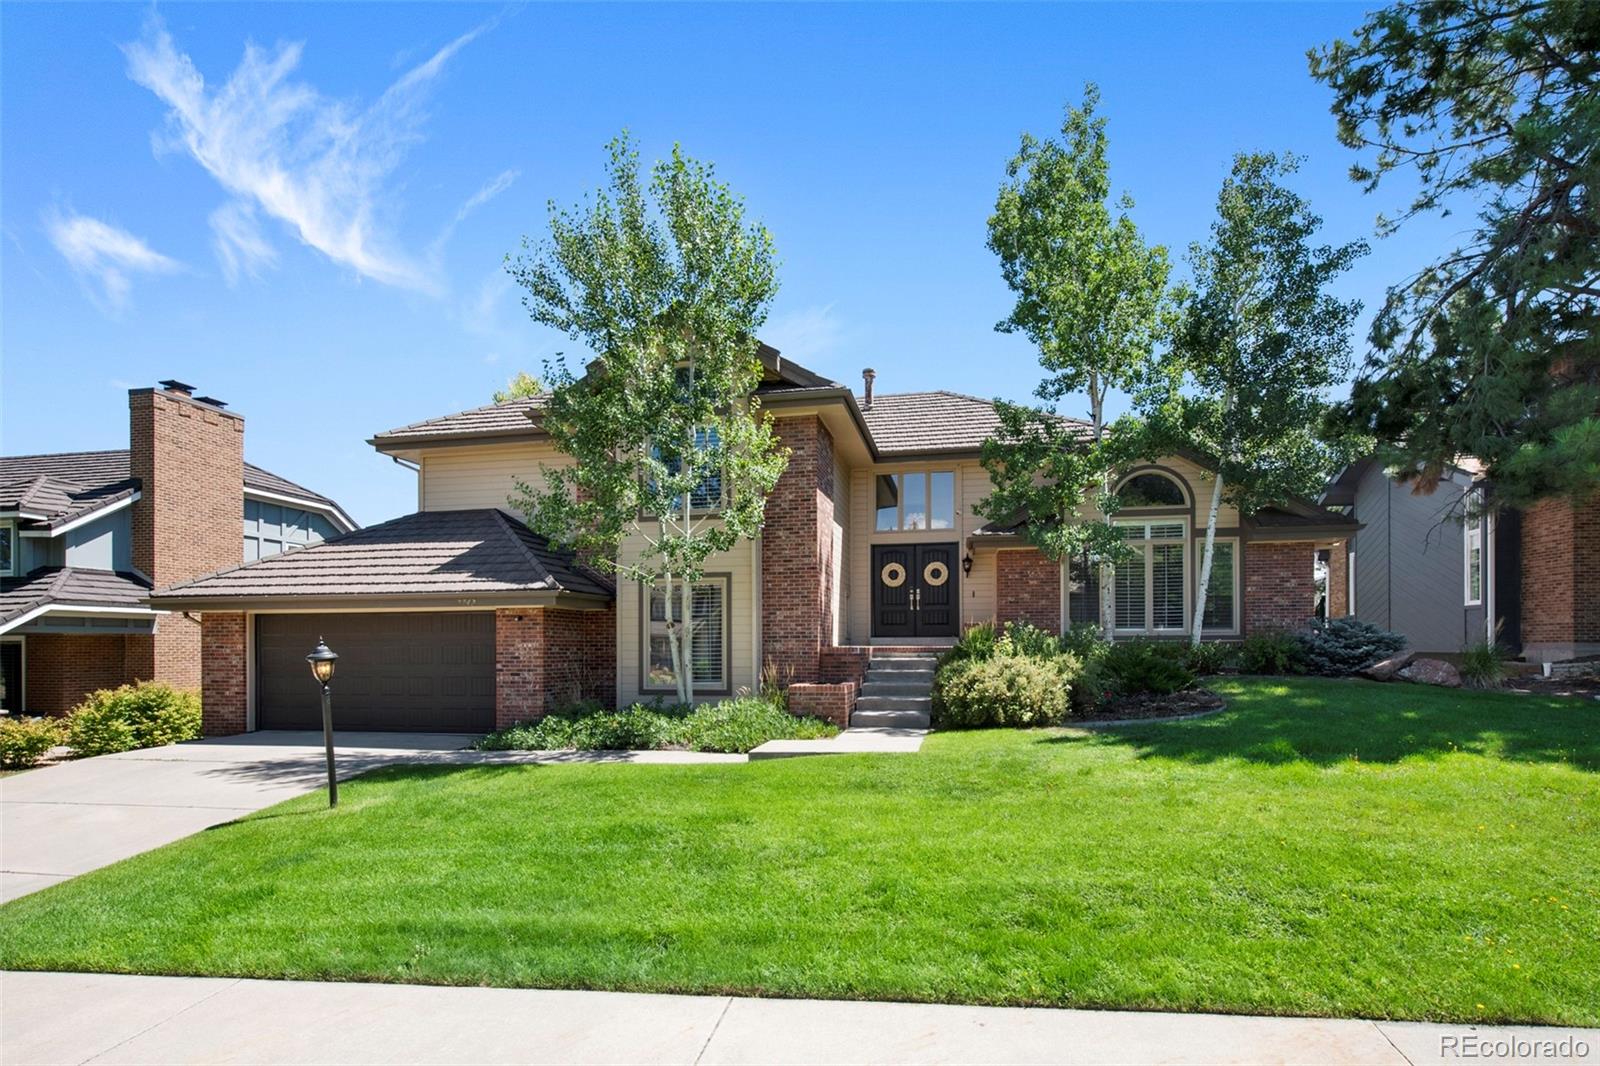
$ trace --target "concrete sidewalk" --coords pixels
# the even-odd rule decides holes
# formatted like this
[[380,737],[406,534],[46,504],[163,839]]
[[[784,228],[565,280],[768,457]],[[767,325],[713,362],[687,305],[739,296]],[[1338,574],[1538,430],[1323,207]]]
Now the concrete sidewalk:
[[[1600,1030],[1483,1027],[1331,1020],[583,992],[45,973],[0,973],[0,1061],[7,1063],[705,1063],[1217,1063],[1418,1064],[1471,1060],[1600,1063]],[[1532,1042],[1566,1038],[1570,1054],[1539,1055]],[[1522,1055],[1485,1055],[1498,1043]]]

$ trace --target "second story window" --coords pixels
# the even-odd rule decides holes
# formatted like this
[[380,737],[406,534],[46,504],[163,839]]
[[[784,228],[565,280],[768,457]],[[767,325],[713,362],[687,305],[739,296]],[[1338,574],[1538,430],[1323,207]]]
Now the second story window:
[[897,474],[879,474],[875,480],[875,529],[880,532],[898,531],[946,530],[955,528],[955,471],[917,471]]

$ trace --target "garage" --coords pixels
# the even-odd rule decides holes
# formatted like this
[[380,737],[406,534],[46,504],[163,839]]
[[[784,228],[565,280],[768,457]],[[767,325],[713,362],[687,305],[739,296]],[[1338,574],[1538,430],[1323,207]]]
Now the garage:
[[321,637],[339,656],[334,687],[334,721],[337,729],[483,733],[495,726],[495,618],[491,611],[434,612],[406,611],[385,613],[259,614],[255,620],[257,729],[321,729],[320,691],[304,659]]

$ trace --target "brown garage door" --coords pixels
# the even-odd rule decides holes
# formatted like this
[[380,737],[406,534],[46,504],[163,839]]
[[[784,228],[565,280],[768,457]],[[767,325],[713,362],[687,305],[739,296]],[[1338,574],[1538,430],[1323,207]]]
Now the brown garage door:
[[322,636],[339,656],[333,688],[334,727],[345,730],[485,732],[494,728],[494,615],[484,612],[361,614],[261,615],[256,617],[257,691],[257,724],[260,729],[321,729],[320,691],[304,658]]

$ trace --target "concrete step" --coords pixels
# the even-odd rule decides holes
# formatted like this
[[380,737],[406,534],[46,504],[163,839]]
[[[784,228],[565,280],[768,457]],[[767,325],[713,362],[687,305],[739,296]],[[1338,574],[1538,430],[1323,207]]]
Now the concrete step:
[[850,726],[852,730],[865,729],[929,729],[930,718],[929,713],[905,710],[863,710],[858,702],[857,709],[852,713]]
[[870,663],[891,662],[905,663],[922,661],[930,663],[936,662],[941,651],[932,651],[928,652],[873,652],[869,661]]
[[935,664],[918,661],[897,662],[893,661],[874,661],[868,668],[866,672],[869,677],[879,675],[899,677],[904,676],[925,676],[931,678],[935,671]]
[[932,696],[863,696],[857,698],[856,709],[860,711],[906,711],[926,714],[931,712]]
[[881,680],[870,676],[861,687],[859,695],[863,697],[927,697],[931,695],[931,678],[919,681]]

